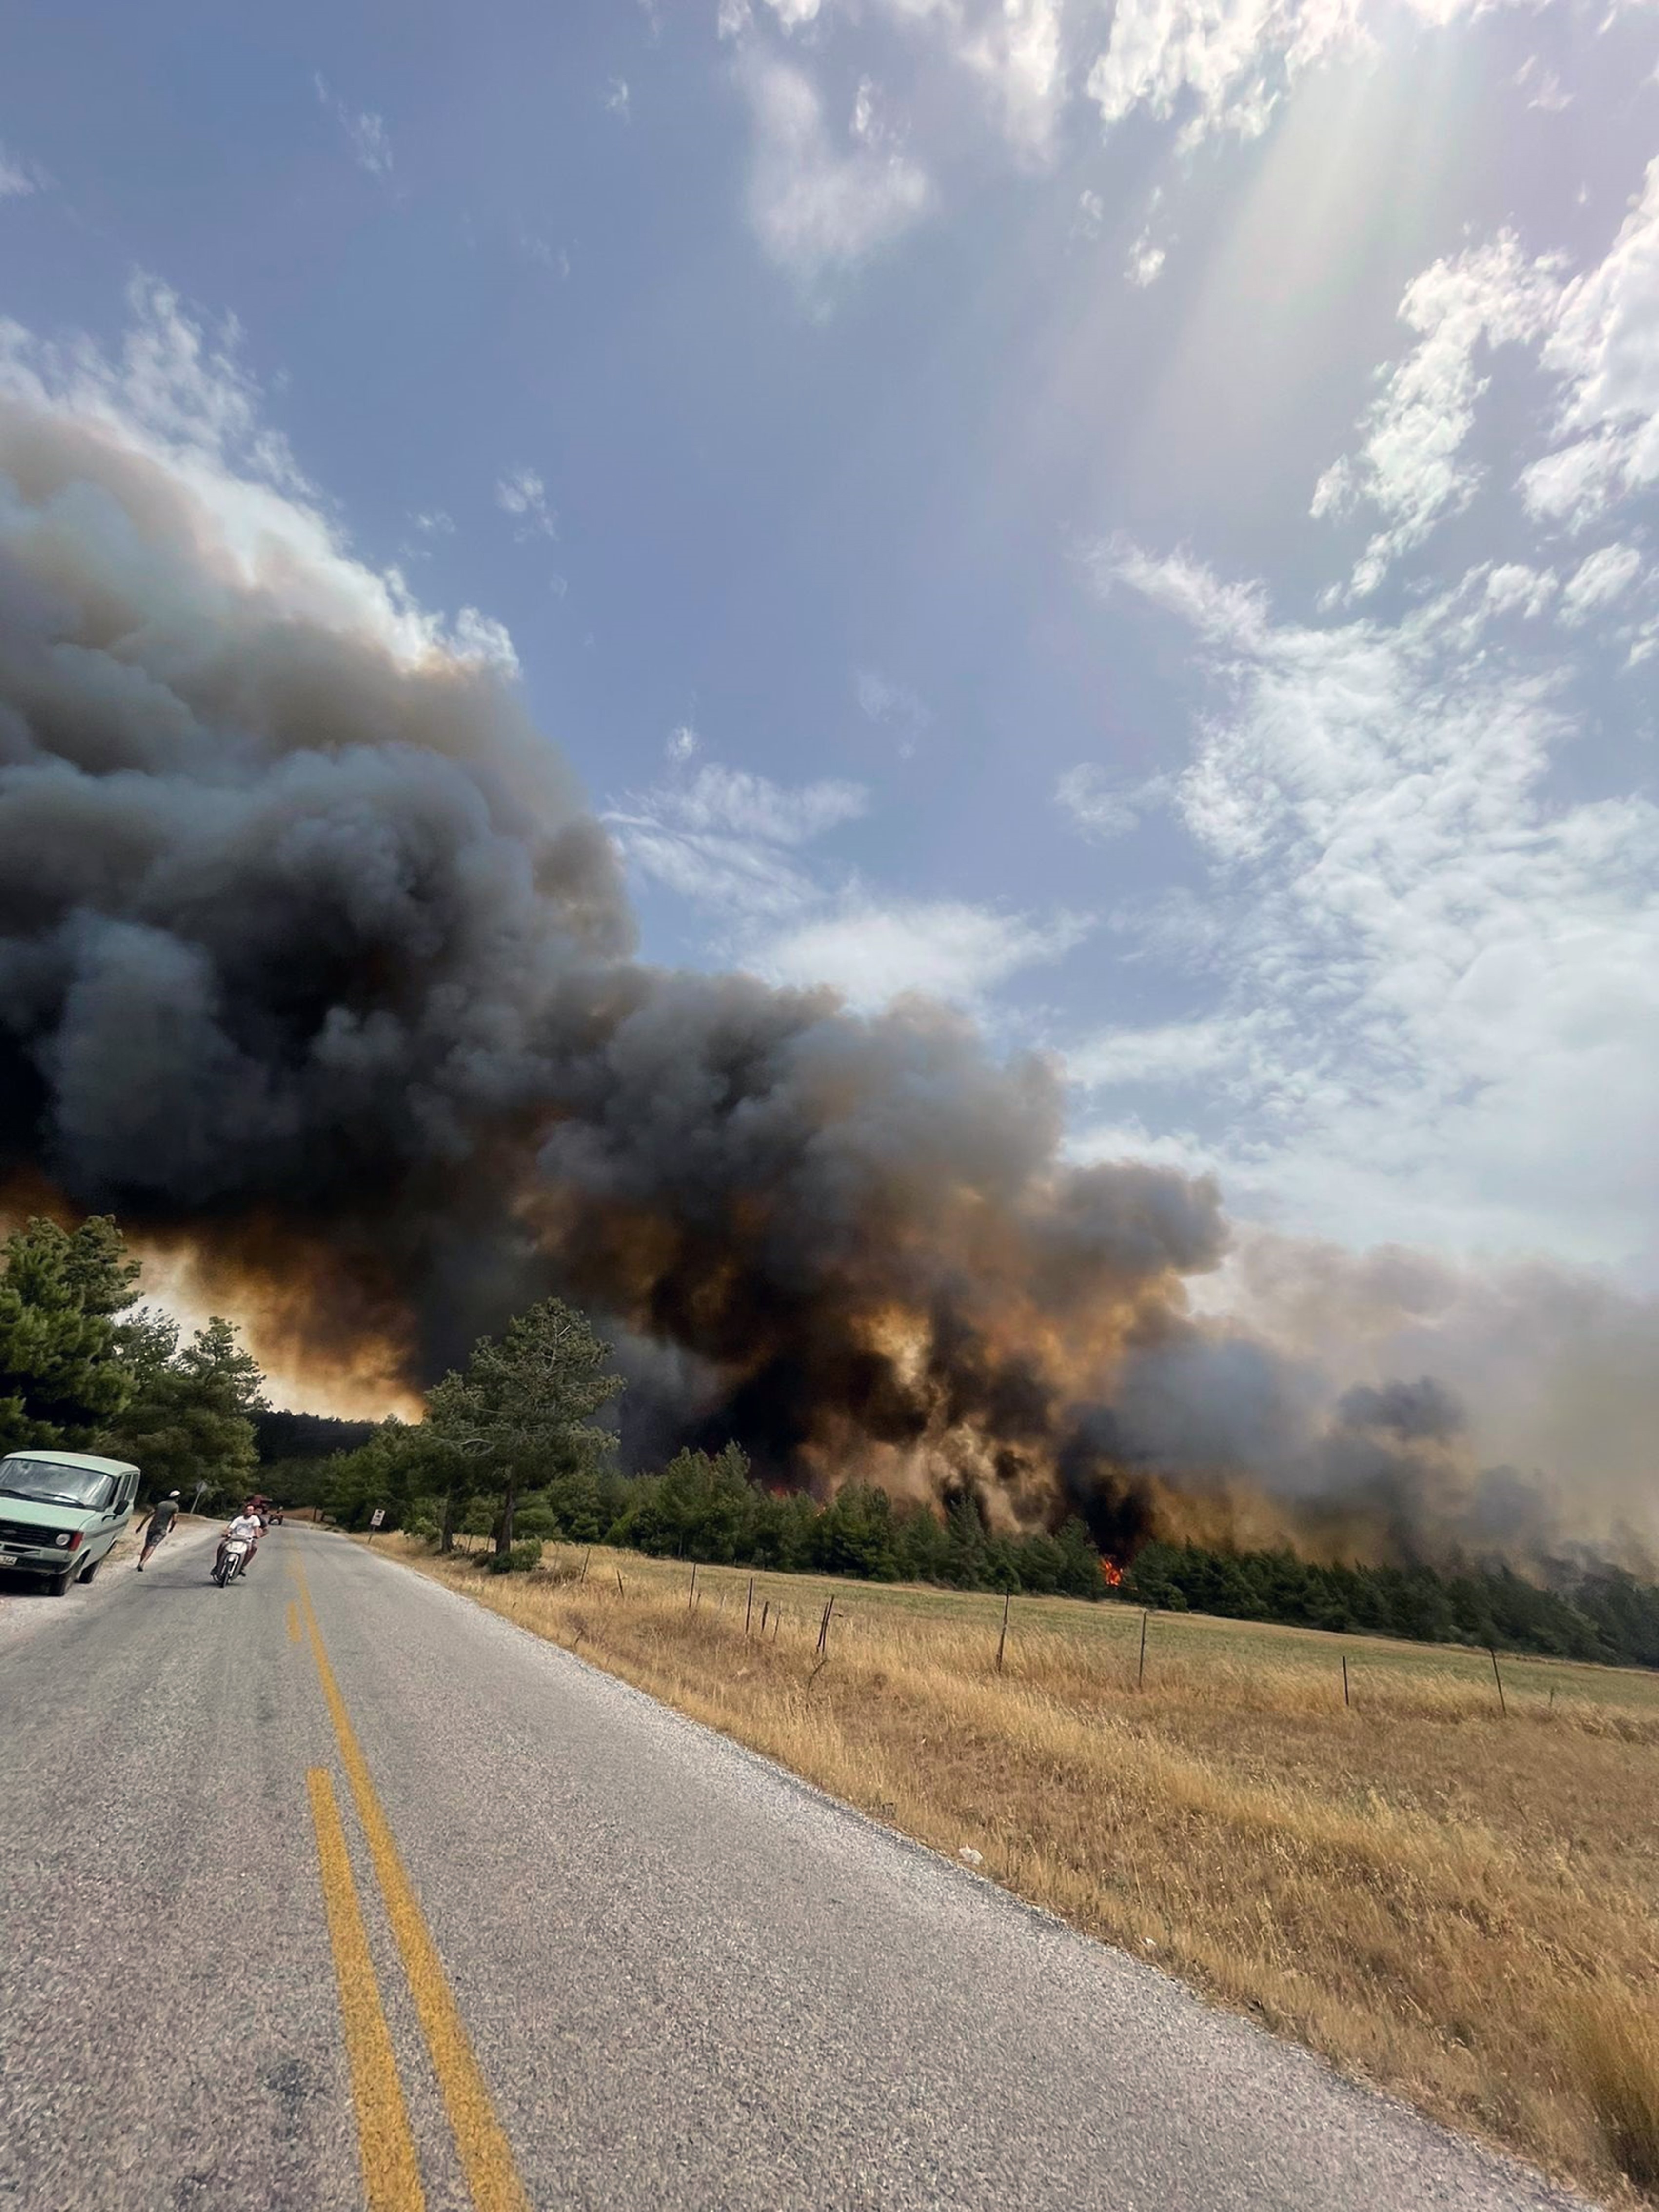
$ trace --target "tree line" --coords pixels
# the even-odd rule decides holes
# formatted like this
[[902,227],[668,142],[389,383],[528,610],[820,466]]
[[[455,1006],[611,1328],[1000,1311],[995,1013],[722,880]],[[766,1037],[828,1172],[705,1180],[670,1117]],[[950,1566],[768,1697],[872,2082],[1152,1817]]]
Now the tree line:
[[1288,1550],[1222,1554],[1201,1547],[1152,1542],[1138,1553],[1120,1594],[1158,1608],[1427,1642],[1458,1642],[1559,1657],[1659,1668],[1659,1588],[1613,1565],[1562,1568],[1547,1588],[1503,1567],[1470,1565],[1457,1569],[1309,1564]]
[[244,1496],[258,1469],[254,1417],[263,1411],[263,1376],[231,1323],[216,1316],[184,1341],[173,1317],[140,1299],[141,1271],[112,1218],[92,1217],[70,1231],[46,1218],[31,1218],[0,1245],[0,1455],[33,1449],[81,1450],[137,1463],[148,1499],[177,1487],[188,1497],[204,1485],[204,1500],[216,1507]]
[[1054,1534],[994,1534],[972,1497],[958,1496],[940,1516],[927,1506],[898,1503],[874,1486],[848,1483],[829,1501],[767,1488],[754,1480],[745,1454],[733,1443],[715,1454],[683,1450],[663,1471],[625,1475],[613,1463],[566,1468],[546,1479],[532,1467],[515,1493],[511,1532],[504,1526],[501,1494],[485,1488],[464,1496],[426,1487],[435,1470],[419,1429],[381,1433],[359,1450],[307,1467],[290,1462],[266,1477],[287,1500],[318,1506],[348,1527],[363,1528],[376,1506],[386,1511],[388,1522],[448,1550],[458,1539],[484,1540],[502,1571],[536,1564],[544,1542],[604,1543],[654,1557],[977,1589],[1095,1598],[1106,1592],[1100,1555],[1081,1520],[1073,1519]]

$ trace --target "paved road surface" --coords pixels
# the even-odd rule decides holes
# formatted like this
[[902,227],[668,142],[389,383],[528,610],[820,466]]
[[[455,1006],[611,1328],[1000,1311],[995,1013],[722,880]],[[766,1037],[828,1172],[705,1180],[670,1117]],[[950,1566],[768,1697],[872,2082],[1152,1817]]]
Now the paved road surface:
[[1176,1989],[1148,1969],[1072,1935],[430,1583],[327,1534],[290,1526],[270,1535],[246,1586],[214,1589],[203,1538],[169,1542],[142,1578],[127,1568],[69,1599],[1,1598],[0,2205],[9,2212],[332,2212],[332,2208],[708,2208],[709,2212],[832,2207],[1113,2208],[1113,2212],[1367,2212],[1560,2205],[1565,2200]]

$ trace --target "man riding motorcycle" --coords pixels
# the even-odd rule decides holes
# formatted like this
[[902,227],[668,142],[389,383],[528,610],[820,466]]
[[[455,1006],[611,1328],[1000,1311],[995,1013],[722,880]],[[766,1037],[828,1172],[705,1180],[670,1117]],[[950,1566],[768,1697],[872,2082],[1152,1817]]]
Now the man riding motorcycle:
[[216,1574],[224,1561],[227,1546],[234,1540],[240,1540],[247,1545],[240,1571],[246,1574],[252,1561],[262,1528],[258,1516],[245,1510],[229,1523],[222,1534],[216,1562]]

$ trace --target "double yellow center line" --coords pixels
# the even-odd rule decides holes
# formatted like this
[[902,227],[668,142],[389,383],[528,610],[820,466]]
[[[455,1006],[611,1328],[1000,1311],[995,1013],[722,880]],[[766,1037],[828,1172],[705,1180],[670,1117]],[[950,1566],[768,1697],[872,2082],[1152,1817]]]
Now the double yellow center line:
[[[476,2212],[530,2212],[530,2206],[438,1954],[401,1859],[329,1661],[304,1576],[295,1563],[306,1630],[346,1775],[444,2103]],[[325,1769],[315,1769],[308,1780],[359,2133],[360,2151],[369,2212],[423,2212],[424,2197],[392,2042],[373,1968],[331,1782]]]
[[307,1775],[325,1902],[336,1969],[367,2199],[372,2212],[423,2212],[424,2196],[389,2028],[382,2005],[349,1863],[346,1841],[330,1774],[319,1767]]

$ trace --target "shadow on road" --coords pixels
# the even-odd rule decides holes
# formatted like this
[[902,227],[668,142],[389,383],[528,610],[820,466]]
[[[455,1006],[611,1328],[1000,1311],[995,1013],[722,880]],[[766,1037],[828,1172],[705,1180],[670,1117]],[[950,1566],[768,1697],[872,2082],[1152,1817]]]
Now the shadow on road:
[[[27,1597],[46,1599],[52,1595],[46,1577],[14,1570],[0,1570],[0,1597]],[[100,1569],[100,1580],[110,1574],[109,1567]],[[65,1597],[72,1594],[77,1585],[72,1583]]]

